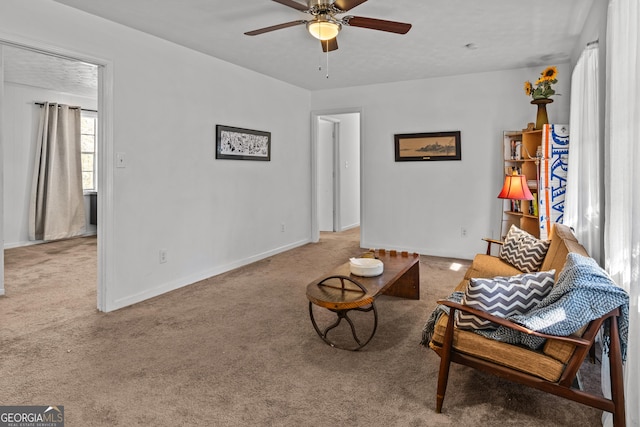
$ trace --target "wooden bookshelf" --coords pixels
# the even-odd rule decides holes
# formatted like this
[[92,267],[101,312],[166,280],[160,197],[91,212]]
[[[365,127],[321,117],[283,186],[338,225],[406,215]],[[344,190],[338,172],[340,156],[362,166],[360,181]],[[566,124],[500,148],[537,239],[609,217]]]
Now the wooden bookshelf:
[[519,174],[525,175],[530,191],[535,197],[534,201],[523,200],[516,203],[510,200],[504,200],[501,231],[502,239],[505,236],[512,224],[539,238],[539,217],[537,213],[537,208],[538,186],[539,148],[542,142],[542,130],[526,131],[503,131],[503,168],[505,176],[515,171]]

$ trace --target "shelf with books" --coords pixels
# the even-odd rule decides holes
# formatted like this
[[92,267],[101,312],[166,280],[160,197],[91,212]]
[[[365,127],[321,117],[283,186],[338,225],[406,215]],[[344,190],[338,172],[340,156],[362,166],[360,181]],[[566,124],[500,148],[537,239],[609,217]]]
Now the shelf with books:
[[501,231],[501,236],[504,237],[512,224],[517,226],[535,236],[539,236],[538,207],[538,185],[540,149],[542,141],[542,130],[536,131],[507,131],[503,132],[502,158],[504,174],[509,175],[516,174],[525,176],[527,186],[534,197],[534,200],[504,200]]

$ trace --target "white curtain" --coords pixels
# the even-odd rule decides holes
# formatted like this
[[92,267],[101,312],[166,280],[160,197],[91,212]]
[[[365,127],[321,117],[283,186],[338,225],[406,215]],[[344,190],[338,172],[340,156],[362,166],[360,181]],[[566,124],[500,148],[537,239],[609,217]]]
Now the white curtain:
[[[630,293],[630,319],[629,339],[624,374],[627,426],[640,426],[640,394],[638,389],[640,382],[640,316],[638,304],[640,296],[640,109],[640,8],[638,0],[610,0],[608,13],[607,38],[607,84],[605,144],[605,265],[615,282]],[[603,417],[605,426],[611,422],[610,417]]]
[[84,202],[82,183],[81,161],[80,108],[53,103],[45,103],[41,110],[36,150],[29,217],[29,240],[54,240],[76,236],[84,233],[86,226]]
[[601,243],[602,227],[600,209],[602,201],[601,196],[601,154],[599,100],[598,84],[599,78],[599,50],[597,42],[588,46],[582,53],[574,69],[571,80],[570,143],[569,158],[563,223],[572,227],[578,239],[585,247],[590,255],[601,264]]

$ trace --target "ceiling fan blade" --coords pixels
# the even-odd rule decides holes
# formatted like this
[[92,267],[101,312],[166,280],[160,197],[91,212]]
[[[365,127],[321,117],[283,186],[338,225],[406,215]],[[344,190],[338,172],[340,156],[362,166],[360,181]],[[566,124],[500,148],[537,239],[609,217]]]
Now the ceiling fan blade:
[[243,33],[246,35],[253,36],[265,33],[294,26],[304,24],[308,21],[302,20],[293,21],[276,25],[263,28]]
[[364,17],[352,16],[343,17],[343,21],[346,25],[395,33],[401,34],[405,34],[410,30],[412,26],[411,24]]
[[334,6],[343,11],[347,11],[367,1],[368,0],[337,0],[334,2]]
[[323,52],[328,52],[333,51],[338,49],[337,37],[326,41],[321,41],[321,44]]
[[309,7],[305,4],[301,4],[295,1],[291,0],[272,0],[283,5],[296,9],[300,11],[305,11],[309,10]]

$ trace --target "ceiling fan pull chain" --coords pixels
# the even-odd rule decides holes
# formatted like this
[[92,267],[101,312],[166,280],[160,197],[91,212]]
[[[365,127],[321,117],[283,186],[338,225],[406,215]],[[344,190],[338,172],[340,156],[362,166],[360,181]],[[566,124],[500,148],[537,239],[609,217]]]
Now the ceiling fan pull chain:
[[[327,47],[326,58],[326,77],[328,80],[329,76],[329,50]],[[326,41],[328,47],[328,41]]]

